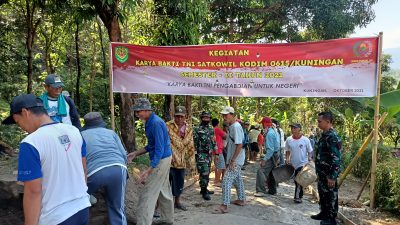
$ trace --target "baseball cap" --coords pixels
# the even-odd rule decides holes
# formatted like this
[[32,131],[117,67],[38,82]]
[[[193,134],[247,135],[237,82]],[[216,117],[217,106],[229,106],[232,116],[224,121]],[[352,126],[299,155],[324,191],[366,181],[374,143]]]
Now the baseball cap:
[[64,85],[62,81],[61,80],[60,76],[59,76],[55,74],[48,74],[50,75],[46,76],[45,80],[45,84],[50,86],[54,88],[64,87]]
[[43,103],[41,99],[32,94],[23,94],[17,96],[13,98],[12,102],[10,104],[10,114],[7,118],[2,121],[2,124],[7,125],[11,124],[15,124],[15,120],[13,118],[13,114],[15,114],[21,112],[23,108],[27,108],[26,109],[30,108],[39,107],[43,107]]
[[175,112],[174,115],[177,116],[185,116],[186,114],[186,108],[183,106],[178,106],[175,108]]
[[233,107],[225,106],[222,112],[220,113],[224,115],[229,114],[234,114],[235,112]]
[[261,124],[266,123],[272,123],[272,119],[268,117],[264,117],[260,122]]
[[295,124],[290,125],[290,127],[299,128],[301,129],[302,127],[299,123],[295,123]]

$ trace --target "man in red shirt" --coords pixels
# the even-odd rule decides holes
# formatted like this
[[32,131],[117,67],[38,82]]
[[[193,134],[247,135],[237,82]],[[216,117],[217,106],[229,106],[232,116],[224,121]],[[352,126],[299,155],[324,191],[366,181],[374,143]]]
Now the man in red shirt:
[[218,128],[219,123],[219,119],[214,118],[211,122],[212,122],[212,126],[214,127],[214,131],[216,139],[217,147],[218,147],[217,151],[213,151],[214,160],[215,164],[215,174],[214,185],[216,186],[220,186],[221,184],[221,176],[223,173],[225,169],[225,160],[223,154],[223,149],[224,145],[223,141],[227,136],[225,132],[219,127]]

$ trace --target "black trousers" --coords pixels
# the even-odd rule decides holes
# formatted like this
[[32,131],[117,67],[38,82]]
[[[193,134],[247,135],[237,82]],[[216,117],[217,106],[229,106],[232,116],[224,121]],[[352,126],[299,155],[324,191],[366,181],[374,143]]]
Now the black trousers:
[[[294,180],[295,184],[295,193],[294,198],[297,199],[302,199],[303,197],[303,187],[295,181]],[[296,177],[298,173],[302,170],[303,166],[299,167],[299,168],[295,170],[295,177]]]
[[178,197],[182,194],[184,185],[185,173],[185,169],[170,168],[170,175],[169,177],[171,185],[172,193],[174,197]]

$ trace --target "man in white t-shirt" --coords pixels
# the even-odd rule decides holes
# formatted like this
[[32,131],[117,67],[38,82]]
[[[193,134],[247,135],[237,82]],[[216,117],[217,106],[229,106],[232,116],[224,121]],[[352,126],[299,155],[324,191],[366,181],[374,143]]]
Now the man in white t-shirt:
[[49,74],[45,79],[45,84],[44,86],[46,90],[40,97],[49,116],[52,120],[61,123],[71,124],[81,130],[80,117],[76,107],[73,101],[68,94],[62,94],[62,89],[64,86],[64,84],[59,76],[55,74]]
[[[294,124],[290,125],[292,134],[293,135],[287,138],[285,147],[286,151],[286,163],[292,165],[295,169],[295,177],[308,162],[312,160],[312,153],[313,149],[312,149],[310,141],[307,137],[303,136],[301,132],[301,128],[302,128],[300,124]],[[303,187],[295,181],[295,190],[294,203],[301,203],[303,195]]]
[[241,174],[241,168],[244,164],[245,160],[245,151],[243,147],[244,132],[242,127],[238,121],[237,123],[234,108],[226,106],[221,113],[225,122],[229,123],[228,141],[227,146],[226,169],[222,184],[222,195],[223,201],[219,208],[215,212],[223,214],[228,212],[228,207],[231,202],[231,191],[232,185],[235,186],[238,197],[239,198],[232,203],[236,205],[244,206],[246,197],[245,192],[244,183]]
[[24,193],[23,202],[25,225],[84,225],[88,224],[89,216],[89,209],[90,205],[86,182],[86,146],[78,129],[71,125],[54,122],[47,114],[42,101],[34,95],[30,94],[24,94],[14,98],[10,105],[10,115],[1,123],[7,125],[16,123],[20,128],[29,133],[20,143],[18,163],[18,173],[17,180],[24,183]]

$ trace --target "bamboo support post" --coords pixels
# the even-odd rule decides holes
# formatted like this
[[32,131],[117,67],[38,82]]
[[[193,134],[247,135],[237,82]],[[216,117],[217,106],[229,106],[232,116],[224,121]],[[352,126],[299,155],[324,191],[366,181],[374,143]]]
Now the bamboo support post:
[[379,46],[378,58],[377,79],[377,86],[376,103],[375,107],[374,126],[374,136],[372,152],[371,176],[370,189],[370,207],[371,209],[375,208],[375,189],[376,179],[377,157],[377,152],[379,133],[378,129],[379,125],[378,124],[380,105],[380,90],[381,78],[382,56],[382,44],[383,32],[379,32],[379,43],[378,48]]
[[[352,169],[357,161],[363,153],[367,147],[369,143],[372,139],[374,131],[371,131],[371,132],[364,141],[362,145],[356,154],[353,159],[342,174],[341,175],[339,179],[338,186],[340,187],[345,179]],[[388,114],[385,112],[379,120],[378,127],[383,123],[385,119]]]

